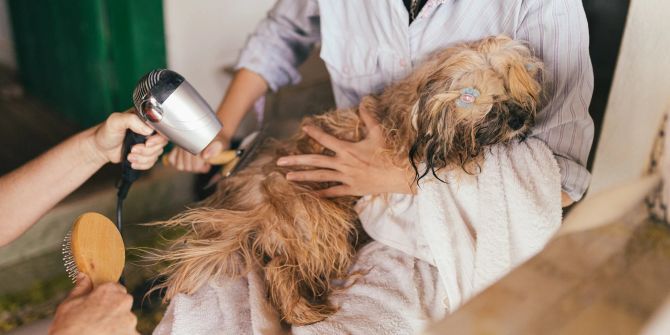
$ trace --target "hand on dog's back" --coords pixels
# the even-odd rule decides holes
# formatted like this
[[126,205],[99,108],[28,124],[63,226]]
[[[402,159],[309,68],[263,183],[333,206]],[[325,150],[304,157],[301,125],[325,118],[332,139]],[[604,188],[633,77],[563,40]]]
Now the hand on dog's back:
[[303,131],[322,145],[335,153],[335,156],[315,155],[299,155],[282,157],[276,163],[281,166],[314,166],[318,169],[289,172],[286,176],[287,180],[296,181],[335,182],[342,184],[319,191],[320,195],[325,197],[360,196],[388,193],[399,193],[410,194],[414,193],[413,186],[414,173],[409,166],[400,167],[384,157],[382,153],[386,147],[385,139],[379,122],[375,119],[374,113],[362,102],[359,106],[359,114],[367,130],[367,135],[362,141],[354,143],[340,140],[318,128],[309,126],[304,127]]

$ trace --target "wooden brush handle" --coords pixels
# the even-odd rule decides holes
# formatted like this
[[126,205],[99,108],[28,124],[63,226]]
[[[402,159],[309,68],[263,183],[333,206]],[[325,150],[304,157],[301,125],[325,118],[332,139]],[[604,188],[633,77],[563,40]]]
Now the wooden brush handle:
[[91,212],[83,214],[75,220],[71,233],[71,252],[77,267],[78,271],[87,274],[95,287],[102,284],[110,282],[118,282],[123,272],[125,261],[125,247],[121,235],[113,222],[103,215]]

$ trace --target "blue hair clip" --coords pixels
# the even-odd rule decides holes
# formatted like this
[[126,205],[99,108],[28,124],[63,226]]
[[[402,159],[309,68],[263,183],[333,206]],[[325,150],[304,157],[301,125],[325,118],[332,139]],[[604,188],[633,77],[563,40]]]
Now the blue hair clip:
[[475,102],[478,97],[480,96],[480,92],[477,89],[470,87],[466,88],[465,88],[460,91],[461,95],[457,101],[456,100],[456,105],[460,108],[471,108]]

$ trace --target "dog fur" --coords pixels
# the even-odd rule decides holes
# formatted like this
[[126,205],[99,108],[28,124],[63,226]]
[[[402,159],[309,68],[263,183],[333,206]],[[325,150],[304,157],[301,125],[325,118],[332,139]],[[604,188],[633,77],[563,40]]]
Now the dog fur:
[[[357,197],[320,198],[315,191],[333,185],[328,183],[286,181],[285,173],[310,167],[278,167],[275,162],[280,156],[302,154],[334,154],[302,132],[287,141],[267,140],[249,167],[220,182],[215,193],[198,206],[159,224],[169,227],[186,227],[188,232],[158,258],[169,263],[162,274],[168,279],[157,287],[166,290],[166,300],[178,293],[192,293],[215,277],[244,275],[247,271],[261,271],[266,282],[268,298],[285,322],[295,325],[303,325],[321,321],[336,311],[337,307],[328,302],[332,279],[347,277],[359,235],[359,224],[353,207]],[[448,48],[434,54],[407,78],[387,88],[382,94],[365,97],[361,103],[380,122],[387,146],[379,156],[400,165],[413,166],[417,181],[431,172],[437,177],[440,171],[458,169],[475,174],[487,146],[525,138],[530,131],[541,97],[541,63],[524,44],[501,35]],[[304,118],[303,124],[314,125],[342,140],[356,142],[366,137],[366,130],[356,108],[330,111],[322,115]],[[461,107],[457,104],[463,88],[476,88],[481,94],[471,106]]]

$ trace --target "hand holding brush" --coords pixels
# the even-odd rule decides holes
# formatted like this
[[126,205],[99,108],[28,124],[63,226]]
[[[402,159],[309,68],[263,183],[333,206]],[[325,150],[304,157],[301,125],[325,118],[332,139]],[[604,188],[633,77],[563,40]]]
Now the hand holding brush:
[[83,272],[76,277],[76,285],[62,304],[58,307],[52,324],[49,330],[49,335],[90,334],[102,335],[109,334],[121,335],[130,334],[137,334],[136,327],[137,319],[130,311],[133,300],[124,287],[115,283],[102,284],[94,288],[93,282]]

